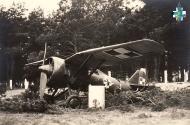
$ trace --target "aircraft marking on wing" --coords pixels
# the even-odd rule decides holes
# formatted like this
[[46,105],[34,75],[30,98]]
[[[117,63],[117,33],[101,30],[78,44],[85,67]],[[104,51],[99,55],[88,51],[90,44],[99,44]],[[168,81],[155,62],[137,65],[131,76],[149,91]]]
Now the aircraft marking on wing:
[[121,59],[125,59],[130,58],[142,56],[140,53],[133,51],[132,51],[128,49],[120,48],[116,48],[118,49],[113,49],[105,51],[104,52],[112,56],[114,56]]

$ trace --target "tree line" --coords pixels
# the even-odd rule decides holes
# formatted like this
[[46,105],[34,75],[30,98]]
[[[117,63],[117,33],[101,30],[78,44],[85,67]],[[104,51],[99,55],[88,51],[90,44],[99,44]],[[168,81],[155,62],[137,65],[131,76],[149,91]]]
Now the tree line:
[[[22,4],[13,4],[10,8],[0,7],[0,81],[5,81],[9,79],[18,80],[23,79],[25,73],[24,70],[24,65],[29,62],[40,60],[43,58],[44,48],[45,41],[47,44],[47,57],[54,56],[65,58],[79,51],[91,48],[115,44],[145,38],[149,38],[157,41],[164,45],[166,49],[170,52],[173,37],[172,36],[176,34],[176,30],[179,26],[185,24],[178,24],[174,21],[171,21],[171,14],[165,13],[161,13],[159,9],[146,5],[138,11],[133,12],[123,4],[123,0],[107,0],[109,1],[101,0],[71,0],[70,5],[68,0],[60,0],[59,4],[59,8],[50,15],[45,17],[42,8],[37,8],[32,11],[26,16],[25,14],[27,10]],[[164,70],[164,57],[157,57],[156,61],[152,58],[141,61],[140,65],[137,61],[133,67],[137,67],[142,64],[144,66],[146,65],[154,75],[149,76],[155,80],[158,80],[159,76],[159,69]]]

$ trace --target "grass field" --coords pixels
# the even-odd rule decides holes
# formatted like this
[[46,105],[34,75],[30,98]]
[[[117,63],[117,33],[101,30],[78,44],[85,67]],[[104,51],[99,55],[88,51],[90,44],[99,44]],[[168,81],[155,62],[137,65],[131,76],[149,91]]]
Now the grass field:
[[143,109],[138,108],[133,111],[135,112],[125,112],[117,110],[109,111],[89,111],[91,112],[84,110],[71,110],[59,115],[45,114],[36,114],[34,113],[30,114],[26,113],[20,114],[14,114],[2,112],[0,114],[0,125],[189,125],[190,121],[190,110],[179,109],[173,108],[167,109],[161,112],[152,112],[148,109],[143,108]]

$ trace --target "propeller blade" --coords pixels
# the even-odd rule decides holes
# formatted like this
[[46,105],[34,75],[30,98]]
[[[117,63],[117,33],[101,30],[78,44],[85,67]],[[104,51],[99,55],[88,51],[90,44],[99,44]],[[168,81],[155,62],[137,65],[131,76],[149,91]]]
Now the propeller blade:
[[47,80],[47,74],[43,72],[41,72],[40,81],[40,92],[39,90],[40,94],[40,99],[43,99],[44,94],[47,82],[48,78]]
[[[44,94],[47,82],[48,78],[47,79],[47,74],[43,72],[41,72],[40,79],[40,88],[39,93],[40,91],[40,99],[43,99]],[[43,63],[41,67],[41,68],[45,68],[42,66],[44,66],[46,55],[47,47],[47,43],[45,43],[45,48],[44,52]]]

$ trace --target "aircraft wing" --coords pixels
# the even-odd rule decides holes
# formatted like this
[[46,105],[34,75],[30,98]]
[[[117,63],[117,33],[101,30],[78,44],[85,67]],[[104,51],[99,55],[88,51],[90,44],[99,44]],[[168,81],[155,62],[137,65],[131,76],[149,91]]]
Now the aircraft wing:
[[73,67],[73,66],[77,68],[78,67],[85,63],[86,68],[92,68],[90,67],[94,64],[92,63],[98,63],[99,61],[103,61],[103,64],[106,65],[113,65],[118,64],[122,62],[127,62],[132,59],[145,56],[151,54],[163,54],[164,52],[164,47],[159,43],[153,40],[147,39],[141,39],[143,40],[138,40],[124,43],[108,46],[97,48],[91,49],[77,53],[73,55],[65,60],[67,65]]

